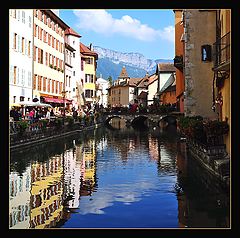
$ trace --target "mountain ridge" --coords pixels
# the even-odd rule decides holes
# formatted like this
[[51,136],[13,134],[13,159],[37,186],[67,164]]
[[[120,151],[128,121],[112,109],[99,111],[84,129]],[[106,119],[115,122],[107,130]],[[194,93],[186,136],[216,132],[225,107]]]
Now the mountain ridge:
[[174,60],[166,59],[155,59],[157,60],[147,59],[142,53],[129,52],[125,53],[121,52],[100,47],[101,46],[93,46],[93,50],[98,54],[98,59],[97,76],[102,75],[103,78],[108,78],[110,75],[115,81],[119,75],[123,66],[125,66],[127,70],[129,77],[144,77],[146,73],[153,74],[156,70],[156,65],[159,63],[172,63]]

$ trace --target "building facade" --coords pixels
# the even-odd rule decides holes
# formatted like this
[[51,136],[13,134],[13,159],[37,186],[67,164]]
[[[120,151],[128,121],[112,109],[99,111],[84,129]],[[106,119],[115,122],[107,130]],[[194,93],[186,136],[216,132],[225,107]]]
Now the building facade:
[[89,48],[82,43],[80,43],[81,63],[81,71],[83,71],[84,72],[83,85],[84,96],[87,104],[88,103],[92,104],[96,103],[96,72],[98,55],[97,53],[93,51],[91,43]]
[[176,110],[183,113],[184,111],[184,95],[185,85],[183,72],[184,66],[184,61],[183,63],[184,55],[184,40],[185,36],[184,33],[183,18],[183,14],[182,9],[176,9],[174,10],[175,16],[175,52],[174,65],[176,69]]
[[32,101],[33,96],[32,91],[32,86],[33,64],[32,66],[33,58],[33,10],[22,10],[10,9],[9,12],[9,63],[10,70],[9,73],[9,100],[10,106],[16,103],[24,101]]
[[205,51],[215,42],[216,36],[216,14],[215,10],[188,10],[184,9],[183,12],[184,36],[184,66],[185,88],[184,108],[184,112],[186,116],[191,116],[200,115],[211,119],[215,119],[217,115],[212,109],[212,81],[214,74],[212,70],[213,64],[210,55],[210,51],[208,56]]
[[71,28],[69,28],[65,30],[65,77],[64,94],[65,98],[69,101],[71,101],[72,106],[76,109],[82,104],[78,101],[77,92],[77,83],[81,83],[81,70],[80,66],[81,62],[80,50],[79,45],[80,41],[79,41],[81,36],[77,33]]
[[107,90],[109,87],[109,82],[106,80],[102,78],[98,78],[96,82],[97,91],[96,95],[97,95],[99,105],[102,105],[105,109],[108,105],[108,90]]
[[213,71],[214,75],[213,82],[215,86],[215,89],[213,93],[214,103],[213,101],[213,106],[216,111],[218,115],[218,119],[221,121],[227,121],[229,125],[229,129],[230,129],[228,134],[224,136],[224,141],[226,145],[226,149],[229,155],[231,155],[231,10],[227,9],[216,10],[216,42],[212,45],[213,49],[213,64],[214,62]]
[[33,97],[45,102],[56,103],[63,103],[64,75],[64,61],[65,63],[64,54],[64,32],[69,26],[64,23],[61,19],[50,10],[46,10],[34,9],[34,24],[33,28],[34,38],[34,46],[33,63],[34,67],[33,86]]
[[118,78],[108,90],[109,96],[109,105],[113,107],[117,107],[121,106],[126,107],[130,104],[132,104],[135,102],[133,101],[137,99],[137,86],[143,78],[131,78],[129,77],[125,67],[123,65],[123,67]]

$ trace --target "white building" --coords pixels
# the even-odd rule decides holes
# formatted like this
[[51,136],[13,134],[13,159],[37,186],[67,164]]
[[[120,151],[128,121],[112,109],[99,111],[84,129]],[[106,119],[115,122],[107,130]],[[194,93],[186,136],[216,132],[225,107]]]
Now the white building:
[[9,100],[10,104],[17,103],[21,101],[32,101],[32,91],[33,59],[33,10],[22,10],[10,9],[9,12],[9,61],[10,66],[9,79]]
[[81,63],[80,48],[79,46],[80,42],[80,37],[82,37],[71,28],[69,28],[65,30],[65,86],[66,98],[70,100],[72,100],[72,105],[77,109],[79,106],[78,102],[78,98],[76,94],[77,92],[77,83],[81,83],[81,66],[80,68]]
[[99,98],[98,102],[100,106],[102,103],[103,107],[105,107],[109,106],[108,105],[108,90],[107,90],[109,86],[109,82],[106,80],[102,78],[98,78],[96,82],[97,88],[97,93],[96,91],[97,97],[98,98]]

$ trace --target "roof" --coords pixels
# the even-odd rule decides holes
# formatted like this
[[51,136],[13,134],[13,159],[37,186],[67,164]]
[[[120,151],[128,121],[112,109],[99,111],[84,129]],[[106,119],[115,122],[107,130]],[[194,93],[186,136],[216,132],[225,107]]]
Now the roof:
[[128,78],[128,74],[126,70],[125,66],[123,66],[119,76],[118,78]]
[[156,79],[157,81],[158,76],[157,74],[153,74],[149,76],[146,75],[143,79],[142,77],[141,83],[140,81],[137,87],[145,88],[146,87],[150,84],[154,82]]
[[141,78],[129,78],[129,82],[128,85],[131,86],[135,86],[143,79]]
[[73,30],[72,28],[69,28],[65,30],[65,35],[73,35],[80,38],[82,36],[80,35]]
[[175,74],[171,74],[171,75],[161,89],[160,92],[161,93],[165,91],[171,86],[175,86],[176,84],[176,79],[174,75]]
[[90,55],[96,57],[98,57],[98,54],[92,50],[88,49],[90,48],[86,46],[82,43],[80,43],[80,53],[82,53],[84,55]]
[[52,11],[50,10],[41,10],[46,14],[52,19],[58,23],[64,30],[70,27],[60,18]]
[[161,72],[174,72],[176,71],[176,67],[175,69],[174,64],[170,63],[159,63],[157,66],[157,71],[159,70]]

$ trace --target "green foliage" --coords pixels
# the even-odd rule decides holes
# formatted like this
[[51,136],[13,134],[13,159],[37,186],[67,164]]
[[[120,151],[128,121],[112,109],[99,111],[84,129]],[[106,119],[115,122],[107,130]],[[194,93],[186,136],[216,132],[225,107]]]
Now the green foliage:
[[28,122],[24,121],[19,121],[17,124],[19,129],[19,133],[22,134],[25,132],[28,126]]
[[66,118],[66,122],[68,122],[68,127],[72,127],[74,123],[74,118],[71,116],[67,116]]
[[46,129],[48,122],[48,120],[44,120],[46,119],[42,120],[41,119],[42,129]]
[[226,121],[222,121],[212,120],[214,121],[209,120],[204,123],[204,131],[205,131],[207,135],[224,135],[228,133],[229,131],[229,126],[227,122]]
[[61,118],[56,118],[54,124],[55,122],[55,126],[58,130],[59,129],[63,126],[63,119]]

